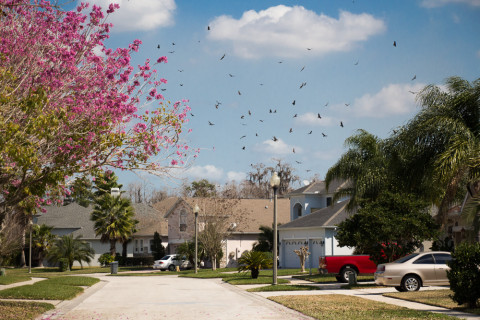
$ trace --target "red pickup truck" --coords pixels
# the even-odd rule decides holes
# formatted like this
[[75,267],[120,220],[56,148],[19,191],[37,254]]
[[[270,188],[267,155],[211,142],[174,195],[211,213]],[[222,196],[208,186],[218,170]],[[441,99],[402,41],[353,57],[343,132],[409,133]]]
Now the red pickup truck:
[[356,277],[359,274],[369,273],[371,274],[375,273],[377,267],[375,263],[371,261],[369,255],[351,255],[347,256],[330,256],[320,257],[319,262],[319,268],[320,272],[324,272],[337,274],[336,278],[340,282],[348,282],[349,276],[354,273]]

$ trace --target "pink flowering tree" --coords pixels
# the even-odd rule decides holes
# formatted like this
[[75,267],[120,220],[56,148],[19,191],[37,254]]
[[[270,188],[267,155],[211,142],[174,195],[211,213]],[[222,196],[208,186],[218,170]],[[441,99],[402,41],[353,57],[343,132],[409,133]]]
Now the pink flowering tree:
[[157,174],[167,174],[171,168],[185,166],[192,153],[181,137],[189,109],[185,101],[171,103],[165,100],[160,89],[166,81],[158,75],[155,66],[168,62],[165,56],[153,62],[149,60],[135,68],[131,63],[131,54],[138,51],[141,41],[136,40],[126,48],[110,49],[104,45],[112,25],[106,22],[106,17],[119,7],[111,4],[105,14],[100,7],[82,4],[74,11],[63,11],[44,0],[0,0],[0,212],[4,214],[9,210],[33,211],[36,207],[67,190],[65,186],[68,178],[78,174],[90,174],[101,168],[109,167],[125,170],[142,170]]

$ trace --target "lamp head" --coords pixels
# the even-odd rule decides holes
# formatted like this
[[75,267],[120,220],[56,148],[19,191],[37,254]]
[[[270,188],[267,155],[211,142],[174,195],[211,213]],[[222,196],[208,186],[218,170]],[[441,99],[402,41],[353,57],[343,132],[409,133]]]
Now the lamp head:
[[196,213],[197,214],[200,210],[199,206],[196,204],[195,205],[193,209],[194,213]]
[[279,187],[280,183],[280,178],[277,173],[278,172],[274,172],[270,180],[270,186],[275,189]]

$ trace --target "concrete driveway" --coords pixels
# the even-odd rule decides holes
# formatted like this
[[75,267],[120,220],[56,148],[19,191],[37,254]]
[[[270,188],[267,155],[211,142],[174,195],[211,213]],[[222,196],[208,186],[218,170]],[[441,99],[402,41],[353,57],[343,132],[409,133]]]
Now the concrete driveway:
[[161,276],[103,276],[97,276],[103,281],[87,289],[83,295],[71,301],[65,301],[59,304],[56,309],[43,316],[42,319],[66,319],[70,320],[79,319],[186,319],[249,319],[311,319],[311,318],[277,304],[257,295],[224,283],[219,279],[203,279],[181,278],[169,275]]

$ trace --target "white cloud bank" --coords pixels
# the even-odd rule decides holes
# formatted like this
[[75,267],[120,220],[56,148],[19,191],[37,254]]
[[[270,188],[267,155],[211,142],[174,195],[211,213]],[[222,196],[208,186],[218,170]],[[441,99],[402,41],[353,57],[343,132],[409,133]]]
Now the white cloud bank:
[[112,32],[127,31],[145,31],[152,30],[159,27],[169,26],[174,24],[174,14],[176,7],[175,0],[91,0],[88,1],[91,5],[95,4],[102,7],[105,12],[108,8],[110,3],[116,3],[120,5],[120,8],[110,15],[107,21],[114,24]]
[[424,0],[421,2],[421,6],[429,8],[432,8],[444,6],[448,4],[465,4],[476,7],[480,6],[480,0]]
[[294,146],[286,144],[282,139],[278,139],[277,141],[270,140],[266,140],[264,141],[260,144],[255,145],[255,150],[260,152],[265,153],[272,155],[285,155],[292,154],[294,148],[296,153],[301,153],[302,151],[303,150],[299,147]]
[[357,116],[366,117],[382,118],[390,116],[407,114],[414,111],[416,105],[415,101],[416,93],[422,89],[425,85],[420,83],[416,84],[391,84],[383,88],[378,92],[374,94],[367,94],[355,100],[351,107]]
[[244,12],[241,18],[237,20],[233,17],[224,15],[217,17],[209,23],[211,29],[207,36],[213,40],[231,42],[236,55],[246,58],[254,58],[264,56],[292,57],[308,53],[314,55],[323,55],[328,53],[346,51],[350,50],[356,43],[368,40],[369,37],[383,32],[386,28],[383,20],[376,18],[369,14],[355,14],[345,11],[340,11],[338,20],[323,14],[318,14],[301,6],[290,7],[282,5],[278,5],[258,12],[252,10]]
[[224,182],[233,181],[240,182],[246,179],[246,173],[242,172],[229,171],[225,174],[224,170],[213,165],[207,165],[203,166],[193,166],[186,170],[182,175],[192,180],[206,179],[211,182]]
[[338,124],[338,121],[331,117],[323,115],[323,117],[320,113],[321,118],[318,118],[318,114],[309,112],[298,116],[295,121],[295,124],[305,126],[303,125],[309,126],[313,126],[330,127]]

